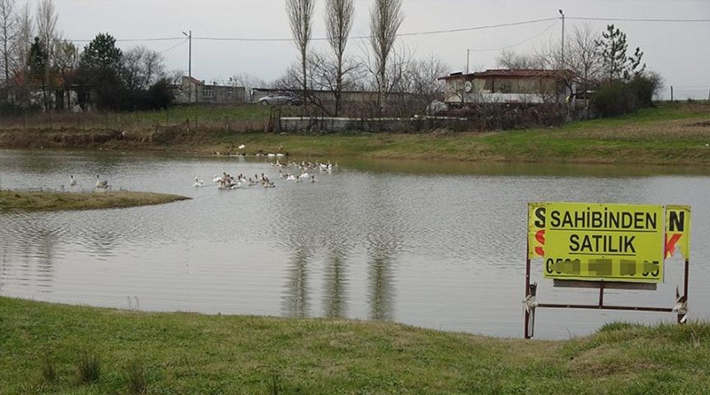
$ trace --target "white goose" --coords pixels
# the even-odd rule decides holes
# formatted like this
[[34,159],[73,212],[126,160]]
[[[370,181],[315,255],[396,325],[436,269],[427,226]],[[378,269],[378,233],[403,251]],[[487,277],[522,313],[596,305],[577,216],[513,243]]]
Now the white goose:
[[96,184],[96,188],[99,189],[110,190],[111,186],[109,185],[107,180],[101,180],[98,174],[97,174],[96,178],[97,178]]
[[199,180],[198,177],[195,177],[194,186],[196,187],[200,187],[204,186],[204,182],[203,180]]
[[72,187],[76,186],[77,183],[72,174],[70,177],[70,184],[69,182],[70,187]]

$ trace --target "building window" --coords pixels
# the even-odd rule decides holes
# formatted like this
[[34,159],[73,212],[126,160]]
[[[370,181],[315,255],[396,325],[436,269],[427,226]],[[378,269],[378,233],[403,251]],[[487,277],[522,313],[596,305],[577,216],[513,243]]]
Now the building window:
[[215,96],[215,92],[213,88],[204,88],[203,91],[203,97],[208,98],[214,98]]

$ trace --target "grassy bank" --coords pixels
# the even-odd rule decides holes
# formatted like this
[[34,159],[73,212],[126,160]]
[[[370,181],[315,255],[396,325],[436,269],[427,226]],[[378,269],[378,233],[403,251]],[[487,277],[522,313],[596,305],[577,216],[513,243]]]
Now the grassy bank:
[[147,205],[160,204],[188,199],[187,197],[175,195],[146,192],[114,191],[106,191],[89,193],[67,192],[13,191],[0,190],[0,213],[14,211],[42,211],[120,208]]
[[247,134],[235,136],[223,136],[220,141],[200,147],[207,152],[237,152],[233,147],[244,143],[248,152],[277,152],[281,150],[297,157],[355,157],[359,158],[513,162],[601,163],[622,163],[668,165],[710,165],[710,103],[675,103],[644,110],[626,117],[571,123],[561,127],[509,131],[456,133],[439,130],[423,134],[363,133],[316,135]]
[[556,342],[515,339],[501,339],[420,329],[391,323],[319,319],[287,319],[239,316],[211,316],[182,313],[162,314],[49,304],[0,297],[0,394],[39,393],[74,394],[117,394],[122,393],[187,394],[559,394],[567,393],[586,394],[703,394],[710,388],[710,324],[693,322],[683,326],[667,325],[648,327],[626,324],[608,325],[592,336]]
[[[16,128],[6,127],[0,129],[0,147],[80,148],[170,150],[203,154],[261,154],[282,152],[297,158],[358,158],[506,162],[611,163],[668,165],[710,165],[710,101],[661,104],[626,117],[570,123],[562,127],[490,132],[453,132],[441,130],[418,134],[400,133],[277,134],[263,132],[270,117],[269,108],[250,106],[239,108],[185,108],[163,113],[145,113],[125,115],[134,121],[117,121],[115,127],[101,128],[100,118],[89,128],[76,127],[76,122],[61,124],[56,120],[53,127]],[[237,149],[244,143],[245,149]]]

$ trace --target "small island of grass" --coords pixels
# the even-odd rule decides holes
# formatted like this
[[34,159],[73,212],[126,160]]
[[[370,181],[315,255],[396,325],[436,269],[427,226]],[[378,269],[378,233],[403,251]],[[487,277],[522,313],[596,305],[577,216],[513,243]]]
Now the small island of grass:
[[15,211],[47,211],[122,208],[147,205],[154,205],[189,199],[188,197],[169,194],[146,192],[120,191],[90,192],[20,191],[0,190],[0,213]]

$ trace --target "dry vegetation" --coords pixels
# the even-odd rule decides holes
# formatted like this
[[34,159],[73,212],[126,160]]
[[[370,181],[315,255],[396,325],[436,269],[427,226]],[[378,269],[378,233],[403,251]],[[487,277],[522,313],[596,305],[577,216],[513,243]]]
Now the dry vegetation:
[[14,211],[41,211],[98,209],[131,207],[136,206],[160,204],[189,199],[186,197],[175,195],[146,192],[114,191],[79,192],[15,191],[0,191],[0,213]]

